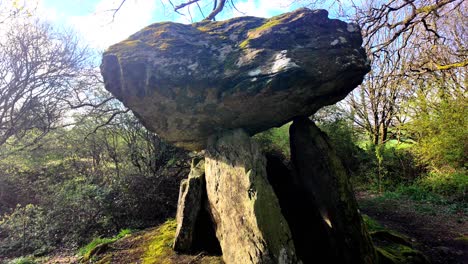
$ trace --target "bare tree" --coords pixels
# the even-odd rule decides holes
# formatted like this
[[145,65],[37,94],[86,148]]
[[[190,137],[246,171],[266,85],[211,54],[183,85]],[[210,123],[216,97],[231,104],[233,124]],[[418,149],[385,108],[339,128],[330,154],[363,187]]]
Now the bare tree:
[[375,145],[382,144],[392,137],[389,134],[391,128],[395,126],[401,118],[400,111],[403,102],[409,93],[409,84],[405,79],[401,79],[402,75],[398,74],[401,70],[398,68],[398,64],[393,63],[389,58],[391,56],[389,53],[388,57],[381,57],[374,61],[374,68],[365,78],[363,82],[347,99],[352,112],[353,121],[369,135],[371,142]]
[[[190,21],[193,21],[193,15],[191,9],[192,6],[196,6],[197,9],[201,16],[206,20],[216,20],[216,16],[220,13],[227,7],[229,7],[237,10],[235,4],[236,0],[182,0],[184,1],[176,0],[168,0],[168,2],[174,12],[185,16],[185,12],[187,12],[187,15],[190,16]],[[121,0],[116,8],[109,10],[109,11],[113,12],[113,19],[116,15],[128,0]],[[165,7],[165,1],[160,0],[162,6]],[[207,15],[204,14],[208,11]]]
[[72,90],[80,85],[80,80],[84,75],[83,69],[87,67],[87,58],[86,49],[80,48],[76,39],[70,34],[64,34],[56,32],[47,24],[38,22],[18,22],[10,26],[0,41],[0,145],[4,144],[12,137],[19,139],[28,135],[30,144],[42,137],[52,129],[59,125],[65,111],[73,95]]

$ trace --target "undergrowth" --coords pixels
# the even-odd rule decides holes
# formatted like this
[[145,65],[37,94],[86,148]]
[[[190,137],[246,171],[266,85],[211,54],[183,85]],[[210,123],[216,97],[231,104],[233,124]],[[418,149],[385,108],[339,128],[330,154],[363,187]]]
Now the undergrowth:
[[20,257],[15,259],[14,259],[8,262],[8,264],[34,264],[38,263],[33,259],[35,258],[29,257]]
[[89,243],[83,247],[79,249],[78,253],[82,256],[87,256],[97,247],[101,245],[112,243],[126,236],[131,234],[133,231],[130,229],[122,229],[117,235],[111,238],[95,238]]

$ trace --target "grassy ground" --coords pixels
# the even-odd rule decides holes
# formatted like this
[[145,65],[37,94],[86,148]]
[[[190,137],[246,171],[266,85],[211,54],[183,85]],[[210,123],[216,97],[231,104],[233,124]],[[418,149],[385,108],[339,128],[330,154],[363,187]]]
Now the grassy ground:
[[52,257],[34,258],[19,258],[9,262],[4,262],[10,264],[66,264],[77,263],[112,264],[132,264],[136,263],[141,264],[222,264],[223,262],[220,256],[210,256],[202,253],[197,255],[190,255],[176,254],[172,249],[176,226],[176,221],[171,219],[158,227],[144,230],[135,233],[122,235],[107,239],[95,239],[86,246],[82,248],[78,254],[68,253],[60,254]]
[[85,263],[108,264],[106,263],[119,264],[137,263],[146,264],[183,264],[187,263],[196,264],[218,264],[223,263],[220,257],[216,256],[208,256],[204,254],[200,254],[195,256],[188,255],[176,254],[172,249],[172,245],[174,238],[176,226],[175,220],[170,220],[156,228],[150,229],[136,233],[112,243],[108,244],[103,252],[98,252],[90,257]]

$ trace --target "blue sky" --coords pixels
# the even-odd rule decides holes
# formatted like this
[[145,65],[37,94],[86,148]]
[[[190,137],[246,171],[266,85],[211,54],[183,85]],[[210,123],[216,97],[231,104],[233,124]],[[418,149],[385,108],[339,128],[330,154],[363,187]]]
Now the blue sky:
[[[124,39],[145,26],[155,22],[166,21],[171,21],[183,23],[190,23],[190,17],[185,9],[184,16],[173,12],[168,0],[127,0],[122,9],[118,12],[113,21],[112,16],[113,12],[108,10],[118,7],[120,0],[38,0],[38,11],[42,17],[45,17],[55,24],[75,30],[89,46],[99,50],[103,50],[110,45]],[[291,0],[237,0],[236,8],[242,12],[241,13],[229,7],[221,14],[216,19],[221,20],[237,16],[248,15],[264,17],[270,17],[297,8],[290,5]],[[191,12],[195,21],[200,20],[201,18],[197,8],[194,4],[191,8]],[[201,0],[202,6],[206,3],[206,13],[208,13],[212,3],[210,0]],[[177,0],[172,1],[177,4]]]

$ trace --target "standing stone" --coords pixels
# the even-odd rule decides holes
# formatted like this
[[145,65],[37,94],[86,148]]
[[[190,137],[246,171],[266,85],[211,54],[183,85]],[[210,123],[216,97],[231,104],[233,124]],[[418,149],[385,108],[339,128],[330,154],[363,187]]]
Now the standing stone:
[[299,117],[294,119],[293,123],[290,129],[291,151],[291,158],[295,171],[293,175],[297,193],[305,206],[303,210],[307,212],[297,218],[297,211],[293,217],[294,223],[290,223],[297,250],[298,256],[303,258],[304,263],[312,263],[326,259],[326,263],[364,263],[377,263],[375,250],[360,215],[356,201],[345,169],[330,145],[326,135],[311,121],[306,117]]
[[205,167],[208,198],[211,214],[216,224],[216,233],[222,249],[224,261],[228,264],[271,263],[297,263],[294,246],[288,225],[281,212],[277,197],[267,179],[266,170],[266,160],[258,147],[242,129],[226,132],[219,136],[214,136],[210,138],[206,155]]
[[193,159],[191,169],[188,179],[182,181],[180,188],[176,219],[177,221],[177,226],[174,244],[173,247],[175,251],[189,253],[193,251],[194,247],[194,235],[198,217],[202,208],[203,199],[202,199],[205,188],[205,182],[204,159]]

